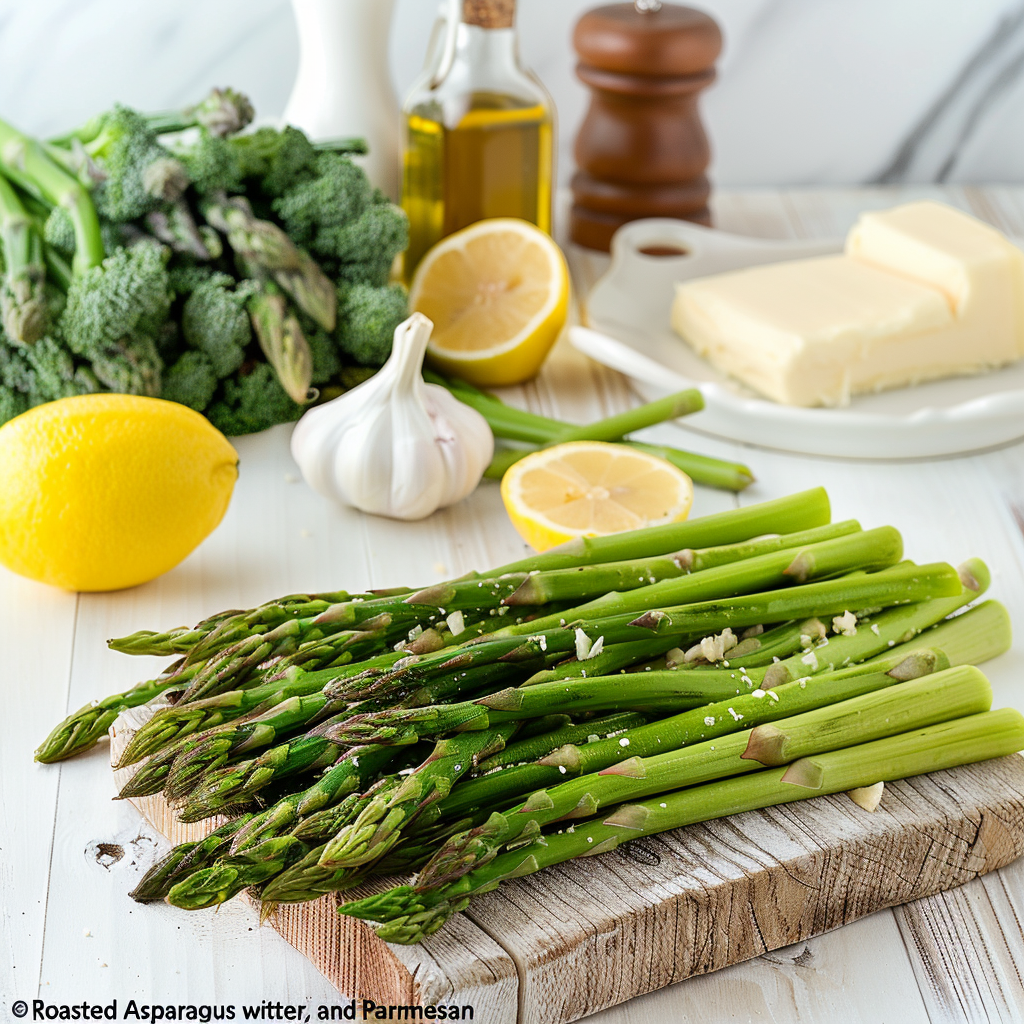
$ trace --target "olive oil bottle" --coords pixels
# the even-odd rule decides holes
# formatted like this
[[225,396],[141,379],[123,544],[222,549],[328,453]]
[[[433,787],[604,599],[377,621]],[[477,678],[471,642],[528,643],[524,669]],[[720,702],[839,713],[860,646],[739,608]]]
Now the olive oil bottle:
[[408,280],[425,252],[442,237],[483,218],[510,217],[525,219],[550,233],[553,168],[553,104],[541,84],[519,66],[514,20],[515,0],[453,0],[444,45],[438,46],[432,63],[404,105],[405,139],[402,204],[409,218],[410,242],[405,258],[405,273]]

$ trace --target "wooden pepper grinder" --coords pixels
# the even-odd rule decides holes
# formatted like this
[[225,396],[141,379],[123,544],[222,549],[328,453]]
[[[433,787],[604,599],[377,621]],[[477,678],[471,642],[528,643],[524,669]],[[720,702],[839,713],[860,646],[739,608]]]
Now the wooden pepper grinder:
[[710,185],[704,173],[710,160],[710,149],[697,110],[698,94],[715,79],[714,62],[721,50],[721,32],[713,19],[699,10],[655,0],[639,0],[596,8],[584,14],[576,25],[573,42],[580,59],[576,75],[592,90],[591,103],[574,145],[578,170],[572,180],[571,238],[587,248],[608,251],[613,232],[625,222],[646,217],[676,217],[710,225]]

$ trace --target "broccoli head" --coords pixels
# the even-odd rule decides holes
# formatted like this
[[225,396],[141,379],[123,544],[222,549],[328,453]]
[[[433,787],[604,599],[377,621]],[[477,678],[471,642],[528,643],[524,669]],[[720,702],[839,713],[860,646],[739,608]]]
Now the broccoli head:
[[34,374],[33,397],[41,401],[49,401],[76,395],[91,393],[101,390],[99,382],[93,373],[84,367],[76,366],[72,355],[65,346],[48,335],[25,350],[25,357]]
[[44,239],[48,245],[67,258],[71,258],[74,254],[76,246],[75,231],[73,222],[69,212],[64,206],[55,206],[48,216],[44,226]]
[[177,199],[188,185],[188,177],[182,164],[159,144],[156,133],[141,114],[124,106],[117,105],[103,117],[99,133],[85,147],[86,152],[97,166],[102,178],[94,193],[97,208],[101,215],[113,221],[127,221],[139,218],[162,203]]
[[211,362],[204,353],[197,351],[187,351],[172,365],[164,372],[162,380],[161,398],[183,404],[201,413],[211,401],[218,385],[218,377]]
[[27,347],[15,347],[0,330],[0,385],[22,394],[29,394],[35,390],[35,374],[26,356]]
[[193,184],[199,193],[206,195],[220,192],[237,193],[244,190],[242,170],[232,140],[216,136],[201,128],[194,144],[180,150],[178,154]]
[[272,367],[267,363],[252,364],[250,371],[228,379],[223,383],[222,397],[206,410],[206,414],[215,427],[228,436],[259,432],[279,423],[296,421],[305,409],[290,398],[282,388]]
[[395,329],[408,315],[408,299],[405,290],[399,285],[376,287],[366,284],[343,285],[339,287],[338,327],[336,331],[336,339],[341,352],[364,366],[382,366],[390,354]]
[[20,415],[29,408],[29,401],[26,395],[5,385],[0,385],[0,425]]
[[72,352],[88,360],[100,381],[110,389],[126,393],[152,395],[159,394],[161,361],[155,344],[168,317],[172,297],[165,262],[166,251],[157,245],[143,242],[128,249],[119,249],[104,262],[72,280],[65,309],[59,321],[59,331]]
[[255,286],[243,281],[234,289],[234,279],[224,274],[218,274],[210,277],[193,289],[182,310],[182,330],[187,344],[207,357],[217,378],[223,378],[237,371],[244,361],[244,351],[253,338],[250,319],[246,306]]
[[407,216],[402,209],[385,200],[370,205],[357,220],[333,232],[334,257],[337,261],[336,276],[339,280],[355,283],[363,283],[380,287],[387,283],[395,256],[407,248],[409,236]]
[[177,296],[188,295],[205,282],[216,276],[227,278],[227,275],[220,275],[210,267],[203,265],[184,264],[169,266],[168,271],[169,286]]
[[263,192],[270,197],[278,197],[296,184],[312,180],[316,175],[317,151],[304,133],[295,127],[288,126],[280,131],[269,127],[260,128],[255,132],[232,139],[231,144],[243,178],[257,180]]
[[363,170],[346,157],[333,153],[323,153],[316,159],[316,178],[295,184],[273,203],[273,208],[284,224],[289,235],[297,245],[307,248],[319,257],[334,258],[337,246],[335,236],[337,232],[359,217],[373,201],[374,191]]

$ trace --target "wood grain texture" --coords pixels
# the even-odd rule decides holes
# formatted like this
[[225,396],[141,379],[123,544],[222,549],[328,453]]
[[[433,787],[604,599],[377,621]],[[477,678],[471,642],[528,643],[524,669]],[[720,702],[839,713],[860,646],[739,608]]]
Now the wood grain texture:
[[[279,909],[269,922],[341,991],[382,1004],[468,1004],[487,1011],[484,1020],[570,1022],[693,976],[706,974],[813,937],[883,909],[939,893],[1010,863],[1024,852],[1024,757],[1014,756],[888,785],[879,811],[867,814],[844,795],[819,798],[688,827],[625,845],[606,855],[573,861],[512,882],[474,901],[469,909],[417,947],[384,944],[366,924],[337,915],[337,896]],[[137,800],[141,812],[174,842],[193,839],[217,826],[218,820],[182,826],[160,796]],[[1015,995],[1005,972],[994,971],[985,991],[1005,1007]],[[124,726],[115,730],[113,753],[124,747],[132,731]],[[920,964],[932,952],[925,927],[918,942]],[[387,885],[382,881],[345,895],[355,899]],[[131,769],[114,772],[120,785],[131,775]]]

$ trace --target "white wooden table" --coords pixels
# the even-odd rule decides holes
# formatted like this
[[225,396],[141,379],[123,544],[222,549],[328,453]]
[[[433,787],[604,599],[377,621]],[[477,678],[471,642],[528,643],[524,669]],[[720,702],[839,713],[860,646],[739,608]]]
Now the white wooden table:
[[[67,594],[0,572],[0,876],[0,1020],[13,1020],[13,1001],[117,1003],[120,1020],[127,1002],[217,1004],[239,1007],[266,999],[310,1006],[337,1002],[337,994],[313,968],[237,899],[215,912],[186,913],[163,905],[137,906],[126,895],[163,845],[132,807],[112,801],[115,790],[103,751],[58,766],[35,765],[31,750],[66,712],[153,674],[162,662],[111,653],[103,641],[139,629],[186,625],[225,607],[246,607],[288,592],[423,584],[519,558],[525,549],[503,513],[496,485],[486,482],[467,500],[418,524],[398,524],[330,506],[302,483],[288,453],[288,426],[238,440],[241,476],[224,523],[189,559],[162,578],[135,590],[106,595]],[[1024,865],[1023,861],[944,895],[881,913],[806,943],[632,1001],[594,1016],[595,1024],[652,1024],[663,1021],[994,1021],[1024,1020]],[[698,488],[694,516],[819,485],[828,487],[836,518],[858,517],[866,527],[890,523],[904,531],[908,557],[924,561],[982,556],[994,568],[991,595],[1005,602],[1024,637],[1024,442],[966,458],[894,463],[825,460],[731,445],[670,425],[651,430],[650,438],[749,463],[759,481],[740,496]],[[841,235],[863,207],[883,207],[924,194],[947,198],[1015,235],[1024,235],[1024,188],[973,188],[733,193],[716,197],[716,221],[725,230],[771,237]],[[562,344],[536,381],[507,395],[537,411],[583,422],[638,403],[623,378],[592,364]],[[999,705],[1024,706],[1024,642],[986,667]],[[580,291],[602,270],[602,258],[572,253]]]

